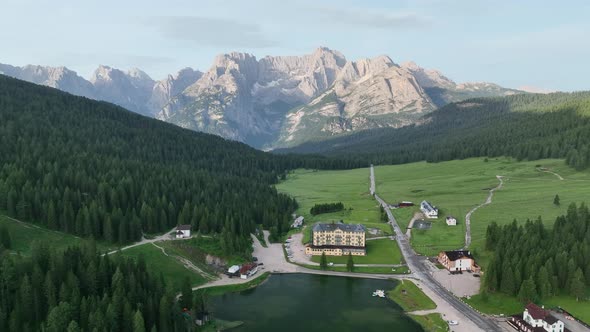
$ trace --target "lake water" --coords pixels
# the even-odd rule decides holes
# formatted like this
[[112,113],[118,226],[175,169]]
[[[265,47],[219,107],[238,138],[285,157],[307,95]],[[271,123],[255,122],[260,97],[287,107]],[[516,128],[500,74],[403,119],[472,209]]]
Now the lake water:
[[244,321],[244,325],[233,330],[241,332],[252,331],[260,332],[267,331],[303,331],[307,332],[318,331],[326,332],[333,331],[343,332],[348,331],[393,331],[406,332],[423,331],[421,327],[407,316],[397,304],[385,298],[372,297],[373,291],[377,289],[389,290],[395,287],[396,282],[392,281],[299,274],[287,274],[283,275],[273,275],[260,286],[243,292],[226,294],[211,299],[211,309],[215,318],[233,321]]

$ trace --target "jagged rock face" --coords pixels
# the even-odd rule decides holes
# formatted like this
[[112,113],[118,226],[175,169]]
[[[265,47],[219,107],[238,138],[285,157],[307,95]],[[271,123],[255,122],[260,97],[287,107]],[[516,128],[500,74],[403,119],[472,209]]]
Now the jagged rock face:
[[387,56],[349,61],[339,52],[322,47],[310,54],[301,56],[267,56],[258,60],[250,54],[234,52],[217,56],[209,70],[204,73],[188,68],[157,82],[137,68],[126,72],[106,66],[99,66],[89,82],[65,67],[46,67],[36,66],[16,67],[0,64],[0,73],[29,81],[54,87],[74,94],[112,102],[133,111],[160,119],[186,128],[215,134],[262,148],[288,147],[308,141],[359,130],[383,127],[398,127],[417,122],[424,114],[448,103],[475,97],[502,96],[521,92],[489,83],[456,83],[437,71],[424,69],[411,61],[398,65]]
[[316,139],[351,131],[382,127],[397,127],[410,123],[420,115],[433,109],[433,104],[412,73],[396,64],[388,56],[382,56],[372,59],[364,59],[354,62],[347,62],[334,84],[332,88],[306,105],[298,108],[289,113],[282,129],[282,134],[275,146],[279,147],[296,145],[310,139]]
[[93,85],[72,71],[64,67],[49,67],[29,65],[22,67],[16,67],[0,64],[0,73],[34,83],[49,86],[73,94],[93,98]]
[[145,113],[145,106],[150,99],[152,90],[155,83],[147,74],[137,69],[126,72],[106,66],[100,66],[94,73],[90,81],[95,89],[95,98],[102,100],[107,100],[137,113]]
[[148,107],[150,111],[150,115],[154,116],[166,106],[173,97],[179,94],[202,77],[202,72],[193,70],[192,68],[184,68],[174,75],[168,75],[168,77],[155,83],[150,99],[148,102]]
[[233,139],[244,141],[260,147],[276,136],[281,127],[286,111],[295,106],[307,102],[321,93],[331,86],[347,60],[339,53],[322,47],[312,54],[300,57],[294,56],[265,57],[259,61],[252,55],[240,53],[233,53],[221,55],[216,58],[212,67],[195,83],[187,88],[182,94],[177,96],[158,114],[157,118],[177,124],[183,127],[214,133]]

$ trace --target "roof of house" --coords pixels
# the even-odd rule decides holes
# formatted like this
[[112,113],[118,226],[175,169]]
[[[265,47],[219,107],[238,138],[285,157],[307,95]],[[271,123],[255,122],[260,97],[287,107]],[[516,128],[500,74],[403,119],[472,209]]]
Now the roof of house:
[[178,225],[176,229],[179,230],[191,230],[191,226],[190,224],[188,225]]
[[258,265],[254,264],[244,264],[240,269],[240,274],[245,274],[247,273],[255,267]]
[[425,209],[429,211],[437,211],[436,207],[433,206],[430,202],[426,201],[422,201],[421,204],[421,208]]
[[316,232],[333,231],[337,229],[339,229],[345,232],[365,232],[365,228],[363,225],[359,224],[355,224],[333,223],[316,223],[313,227],[313,231]]
[[453,216],[447,216],[446,219],[448,220],[455,219]]
[[363,250],[367,247],[363,246],[356,246],[336,245],[323,245],[321,246],[309,245],[307,246],[313,249],[337,249],[350,250],[354,249]]
[[540,319],[545,320],[548,324],[553,324],[559,320],[550,314],[550,312],[542,308],[531,302],[525,307],[529,314],[530,315],[535,319]]
[[454,261],[462,258],[465,257],[473,259],[473,257],[468,250],[456,250],[454,251],[445,251],[446,256],[447,256],[450,261]]

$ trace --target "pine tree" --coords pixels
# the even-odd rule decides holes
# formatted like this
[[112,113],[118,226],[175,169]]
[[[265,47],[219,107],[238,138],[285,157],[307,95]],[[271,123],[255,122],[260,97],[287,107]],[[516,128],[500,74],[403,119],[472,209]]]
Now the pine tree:
[[502,274],[501,283],[501,287],[500,287],[502,292],[509,295],[514,295],[516,287],[515,285],[514,274],[511,267],[509,266],[505,266]]
[[327,262],[327,258],[324,251],[322,254],[320,260],[320,267],[322,270],[326,270],[328,266]]
[[354,263],[353,258],[351,253],[349,251],[347,262],[346,268],[347,266],[347,271],[352,272],[354,269]]
[[12,244],[10,234],[5,226],[1,226],[3,227],[0,227],[0,244],[6,249],[10,249],[12,248]]
[[68,326],[67,331],[68,332],[80,332],[81,330],[77,322],[73,320],[72,320]]
[[144,320],[142,315],[140,311],[138,310],[137,310],[134,316],[133,321],[133,332],[146,332]]
[[570,283],[570,295],[575,296],[577,302],[578,301],[585,296],[585,289],[584,278],[583,274],[580,268],[578,268],[574,274],[572,279]]
[[535,287],[535,283],[533,279],[531,278],[530,278],[522,282],[518,296],[519,300],[523,303],[525,303],[533,301],[536,299],[537,295]]
[[553,203],[555,206],[559,206],[560,204],[560,199],[559,195],[556,194],[554,198]]
[[541,299],[545,299],[551,295],[551,287],[549,275],[545,266],[542,266],[539,270],[537,277],[538,294]]
[[181,293],[181,304],[182,308],[185,308],[190,309],[192,306],[193,297],[192,294],[192,290],[190,282],[190,280],[187,276],[183,281]]

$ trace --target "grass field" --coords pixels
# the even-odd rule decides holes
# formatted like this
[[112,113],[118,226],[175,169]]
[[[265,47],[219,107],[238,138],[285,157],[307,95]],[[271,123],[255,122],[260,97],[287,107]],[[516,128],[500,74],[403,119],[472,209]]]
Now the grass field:
[[270,275],[268,272],[264,272],[253,279],[245,283],[220,286],[202,288],[196,291],[199,292],[204,292],[208,295],[212,296],[216,296],[232,292],[237,292],[253,288],[259,285],[263,282],[267,280]]
[[[511,297],[500,293],[493,293],[486,296],[480,294],[473,296],[469,299],[465,299],[465,301],[475,308],[482,312],[489,314],[499,314],[510,315],[522,312],[524,304],[518,301],[515,297]],[[556,296],[540,302],[539,305],[545,305],[546,308],[555,308],[559,306],[569,312],[577,318],[590,325],[590,301],[585,301],[577,302],[573,297],[567,296]]]
[[[353,256],[353,260],[355,264],[398,264],[402,263],[402,258],[401,253],[395,241],[388,239],[379,239],[375,240],[366,241],[366,248],[367,252],[365,256]],[[337,264],[346,264],[349,257],[345,255],[343,256],[327,256],[327,261]],[[318,263],[320,262],[321,256],[312,256],[312,261]]]
[[425,332],[444,332],[449,331],[449,327],[447,323],[442,319],[441,315],[437,313],[425,315],[410,315],[411,318],[420,324],[423,328]]
[[[495,193],[492,204],[478,209],[472,216],[472,248],[481,253],[487,225],[493,221],[503,224],[510,223],[513,219],[522,222],[542,216],[546,223],[552,224],[558,215],[564,214],[570,203],[590,202],[590,172],[577,172],[566,166],[562,160],[544,160],[529,162],[518,162],[509,158],[494,158],[485,162],[482,157],[464,160],[431,164],[423,162],[401,165],[376,167],[376,191],[388,202],[393,203],[406,200],[419,204],[423,200],[428,200],[438,207],[441,213],[431,230],[423,231],[412,231],[412,244],[418,252],[429,255],[444,249],[456,249],[464,245],[465,216],[470,209],[484,202],[487,197],[489,188],[495,187],[499,183],[495,175],[504,176],[504,187]],[[458,226],[450,227],[443,222],[446,215],[452,215],[458,220]],[[394,211],[394,214],[405,213],[398,221],[403,225],[412,216],[401,209]],[[536,170],[539,165],[559,174],[566,179],[561,181],[556,175]],[[558,208],[552,204],[555,194],[561,197],[561,204]]]
[[[325,171],[297,170],[289,174],[286,180],[276,185],[277,190],[288,194],[296,199],[299,204],[299,208],[296,213],[305,217],[305,224],[309,225],[318,221],[333,221],[343,220],[348,223],[379,223],[379,208],[378,204],[369,193],[369,168],[338,171]],[[311,207],[316,204],[342,202],[346,208],[342,211],[312,216],[309,212]]]
[[398,283],[394,289],[387,292],[387,296],[403,308],[407,312],[419,310],[427,310],[436,308],[436,304],[417,287],[414,283],[408,280],[403,280],[402,282]]
[[202,276],[186,268],[179,262],[173,258],[165,255],[161,250],[150,243],[148,243],[122,251],[121,255],[125,257],[131,257],[136,259],[141,255],[143,255],[148,270],[157,276],[161,273],[168,284],[172,285],[175,289],[179,289],[187,276],[193,286],[204,284],[206,281]]
[[[31,244],[35,241],[45,241],[51,245],[51,247],[60,250],[71,246],[78,245],[88,242],[88,240],[83,238],[77,237],[73,235],[51,230],[27,223],[20,223],[3,215],[0,215],[0,226],[6,227],[11,237],[12,251],[20,253],[24,255],[28,255],[31,248]],[[97,250],[106,251],[117,247],[113,246],[108,246],[105,244],[97,242]]]
[[[298,170],[289,174],[286,180],[276,185],[278,191],[286,193],[297,199],[300,208],[295,213],[305,216],[305,227],[303,239],[304,244],[311,241],[311,225],[316,222],[329,222],[342,220],[346,223],[359,223],[364,225],[368,228],[376,228],[382,231],[380,236],[393,235],[391,227],[387,224],[380,221],[380,214],[379,205],[369,193],[369,168],[341,171],[322,171]],[[396,243],[389,240],[373,240],[367,242],[367,256],[354,258],[355,263],[362,264],[380,263],[385,264],[400,264],[401,254]],[[346,209],[342,211],[313,216],[308,212],[314,204],[342,202]],[[346,263],[346,257],[334,257],[334,263]],[[313,259],[319,263],[319,256]],[[367,238],[372,236],[367,232]]]

